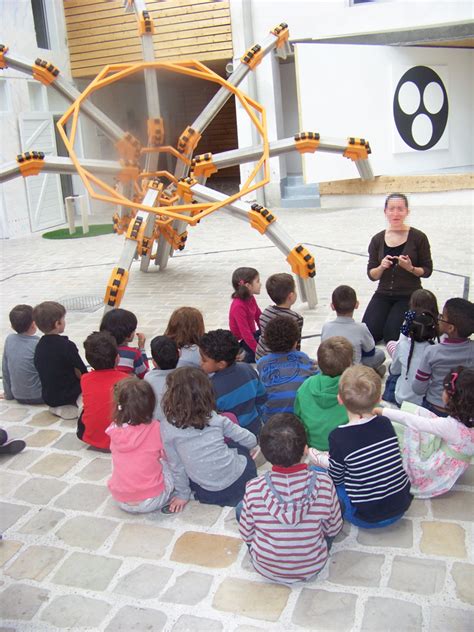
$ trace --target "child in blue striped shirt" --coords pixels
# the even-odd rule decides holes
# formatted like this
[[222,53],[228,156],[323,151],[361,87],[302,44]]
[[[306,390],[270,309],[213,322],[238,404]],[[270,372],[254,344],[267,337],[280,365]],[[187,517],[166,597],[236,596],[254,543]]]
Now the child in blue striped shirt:
[[231,412],[236,415],[240,426],[244,427],[258,437],[262,423],[262,407],[268,397],[256,371],[248,364],[243,362],[236,362],[236,358],[239,352],[239,341],[229,330],[217,329],[204,334],[199,343],[201,358],[201,367],[210,377],[215,392],[217,412]]
[[264,408],[265,418],[277,413],[293,413],[295,399],[297,390],[306,379],[315,374],[317,370],[314,366],[312,360],[303,352],[297,350],[297,345],[300,338],[300,329],[296,321],[288,316],[277,316],[268,323],[266,329],[265,341],[270,353],[261,357],[257,362],[257,369],[261,380],[266,390],[268,398]]

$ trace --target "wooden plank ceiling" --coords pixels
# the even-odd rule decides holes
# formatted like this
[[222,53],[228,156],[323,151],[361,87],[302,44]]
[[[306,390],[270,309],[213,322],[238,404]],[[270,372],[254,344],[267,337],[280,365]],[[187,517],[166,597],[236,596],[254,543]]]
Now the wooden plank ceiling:
[[[125,13],[122,0],[64,0],[64,6],[72,73],[75,78],[94,77],[105,64],[142,61],[141,43],[138,34],[135,13]],[[216,60],[228,61],[233,57],[229,1],[199,0],[151,0],[146,3],[155,25],[154,46],[156,60],[196,59],[205,62]]]

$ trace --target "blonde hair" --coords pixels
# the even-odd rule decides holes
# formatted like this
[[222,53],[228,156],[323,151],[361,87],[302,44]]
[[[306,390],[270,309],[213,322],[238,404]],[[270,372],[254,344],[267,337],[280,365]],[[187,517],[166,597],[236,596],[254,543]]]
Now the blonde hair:
[[361,365],[355,365],[346,369],[341,376],[339,383],[339,394],[342,401],[349,412],[359,414],[369,413],[379,402],[381,397],[382,381],[379,375],[372,368]]

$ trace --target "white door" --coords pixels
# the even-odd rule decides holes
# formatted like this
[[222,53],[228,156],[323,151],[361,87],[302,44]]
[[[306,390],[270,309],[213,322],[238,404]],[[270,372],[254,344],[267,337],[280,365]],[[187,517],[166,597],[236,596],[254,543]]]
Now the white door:
[[[33,232],[39,231],[65,223],[65,213],[60,180],[60,176],[56,174],[40,174],[36,176],[28,176],[25,180],[29,209],[31,228]],[[57,155],[53,118],[50,113],[43,112],[39,113],[20,113],[19,122],[22,151],[41,151],[48,155]]]

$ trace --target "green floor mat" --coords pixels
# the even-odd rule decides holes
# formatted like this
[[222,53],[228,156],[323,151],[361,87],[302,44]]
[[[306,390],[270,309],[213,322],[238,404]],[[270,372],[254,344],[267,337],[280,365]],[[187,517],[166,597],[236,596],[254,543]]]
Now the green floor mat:
[[68,228],[61,229],[45,233],[41,236],[46,239],[58,240],[63,239],[72,239],[85,238],[114,233],[112,224],[98,224],[96,225],[90,225],[88,233],[84,234],[82,226],[77,226],[75,233],[71,235]]

